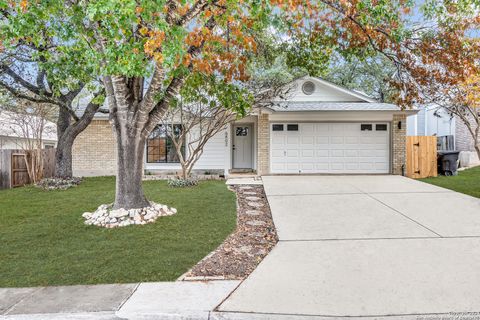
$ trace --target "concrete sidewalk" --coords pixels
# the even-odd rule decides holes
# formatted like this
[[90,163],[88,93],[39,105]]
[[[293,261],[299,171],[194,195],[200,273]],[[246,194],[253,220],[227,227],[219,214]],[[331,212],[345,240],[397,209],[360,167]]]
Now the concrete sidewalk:
[[17,320],[30,319],[34,320],[59,319],[79,320],[92,319],[104,320],[123,319],[193,319],[204,320],[209,319],[211,313],[238,285],[240,281],[225,281],[198,282],[188,281],[166,282],[131,284],[98,285],[82,286],[65,286],[30,288],[6,288],[0,289],[0,319]]

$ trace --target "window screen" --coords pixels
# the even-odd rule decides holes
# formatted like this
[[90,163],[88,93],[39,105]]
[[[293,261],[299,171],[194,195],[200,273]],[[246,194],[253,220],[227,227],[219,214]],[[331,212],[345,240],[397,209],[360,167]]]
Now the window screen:
[[288,124],[287,127],[287,131],[298,131],[299,127],[298,124]]
[[376,124],[376,131],[387,131],[387,124]]
[[361,131],[372,131],[372,124],[361,124]]
[[272,130],[275,131],[283,131],[284,129],[284,125],[282,124],[273,124],[272,126]]

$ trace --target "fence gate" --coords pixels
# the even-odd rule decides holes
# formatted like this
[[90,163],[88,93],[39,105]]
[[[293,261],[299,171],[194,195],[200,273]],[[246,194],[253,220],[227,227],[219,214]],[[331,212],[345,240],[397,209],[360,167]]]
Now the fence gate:
[[12,153],[11,158],[11,187],[16,187],[25,185],[30,183],[30,181],[27,168],[24,154],[20,153]]
[[406,175],[411,178],[417,178],[436,177],[438,173],[437,172],[437,137],[433,136],[407,136],[406,155]]

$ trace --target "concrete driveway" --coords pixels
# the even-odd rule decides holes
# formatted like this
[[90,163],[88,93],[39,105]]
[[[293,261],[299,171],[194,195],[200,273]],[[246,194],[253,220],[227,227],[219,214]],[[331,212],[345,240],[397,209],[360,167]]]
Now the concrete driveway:
[[244,281],[219,308],[220,311],[240,313],[247,312],[270,314],[315,316],[383,316],[400,315],[410,317],[421,314],[442,314],[454,312],[478,312],[475,316],[480,317],[480,200],[465,195],[399,176],[274,176],[262,178],[280,241],[249,278]]

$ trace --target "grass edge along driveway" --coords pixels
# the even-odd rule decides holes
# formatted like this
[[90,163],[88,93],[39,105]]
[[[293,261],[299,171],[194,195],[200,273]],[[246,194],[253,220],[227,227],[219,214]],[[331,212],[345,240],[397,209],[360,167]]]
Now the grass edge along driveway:
[[441,176],[422,179],[418,180],[435,185],[441,187],[452,190],[469,195],[475,197],[480,198],[480,166],[460,171],[458,171],[458,176]]
[[63,191],[44,191],[32,186],[0,191],[0,287],[12,287],[112,283],[127,283],[145,281],[173,281],[218,246],[235,229],[236,213],[235,194],[227,189],[224,181],[204,181],[194,188],[169,188],[164,181],[145,181],[144,188],[148,199],[177,208],[179,212],[172,216],[162,217],[152,224],[111,229],[83,225],[82,212],[95,210],[100,204],[113,202],[115,181],[114,177],[85,178],[80,186]]

